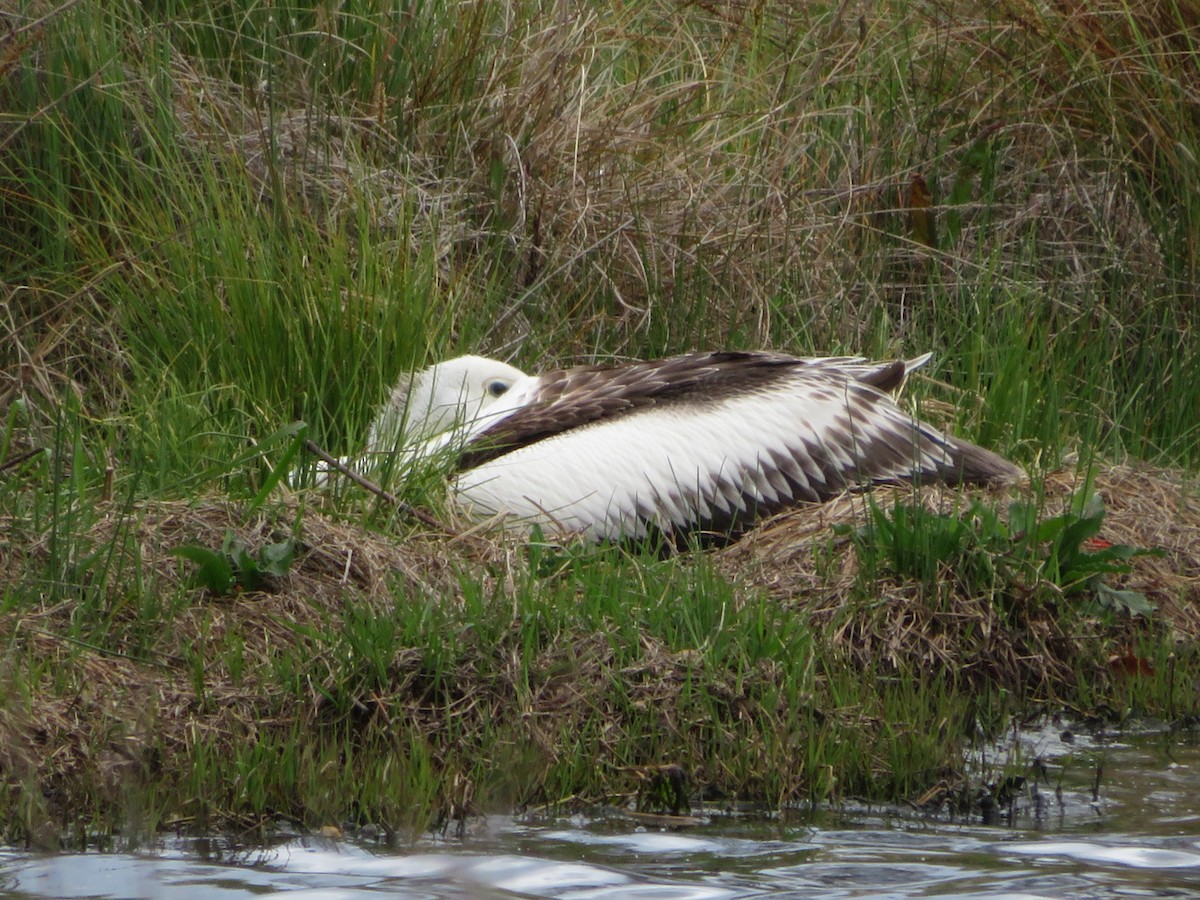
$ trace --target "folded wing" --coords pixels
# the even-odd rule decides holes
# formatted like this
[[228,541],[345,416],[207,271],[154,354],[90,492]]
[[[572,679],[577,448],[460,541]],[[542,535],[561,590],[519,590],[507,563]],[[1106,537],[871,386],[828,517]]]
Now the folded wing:
[[758,518],[801,501],[822,501],[857,486],[914,479],[937,479],[954,484],[1013,481],[1020,475],[1015,466],[988,450],[947,436],[902,411],[885,391],[896,387],[910,369],[925,362],[872,364],[859,359],[806,360],[772,354],[711,353],[611,368],[589,367],[541,376],[537,393],[478,435],[463,455],[455,485],[459,499],[479,515],[508,514],[563,533],[581,532],[597,538],[642,537],[654,529],[672,534],[702,530],[736,533]]

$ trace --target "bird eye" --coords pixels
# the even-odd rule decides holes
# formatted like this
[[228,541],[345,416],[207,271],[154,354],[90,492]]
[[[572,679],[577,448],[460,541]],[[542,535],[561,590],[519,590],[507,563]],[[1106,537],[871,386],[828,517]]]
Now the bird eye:
[[500,397],[509,389],[510,385],[503,381],[497,380],[489,382],[486,386],[487,392],[493,397]]

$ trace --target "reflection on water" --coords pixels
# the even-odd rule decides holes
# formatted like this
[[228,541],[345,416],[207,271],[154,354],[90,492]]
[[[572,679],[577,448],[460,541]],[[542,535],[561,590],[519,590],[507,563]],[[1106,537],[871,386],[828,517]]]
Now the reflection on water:
[[[1049,732],[1024,738],[1023,758],[1053,759],[1050,780],[1042,783],[1043,804],[1025,803],[1013,825],[996,827],[862,807],[820,812],[796,822],[715,815],[702,825],[677,832],[642,828],[619,816],[531,822],[495,817],[461,840],[426,838],[402,848],[298,836],[272,847],[247,849],[212,839],[169,841],[155,854],[36,854],[0,850],[0,898],[212,898],[218,900],[285,892],[291,898],[362,898],[386,895],[417,898],[496,897],[633,898],[832,897],[1057,897],[1196,896],[1200,891],[1200,747],[1176,738],[1145,736],[1107,745]],[[1104,761],[1101,791],[1093,796],[1096,760]]]

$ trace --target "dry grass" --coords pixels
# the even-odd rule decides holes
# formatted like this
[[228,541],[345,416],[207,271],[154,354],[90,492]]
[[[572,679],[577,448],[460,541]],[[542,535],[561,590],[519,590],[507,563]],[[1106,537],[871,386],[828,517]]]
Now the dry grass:
[[[227,754],[235,742],[255,740],[260,732],[295,722],[298,714],[280,685],[255,674],[269,672],[271,655],[302,640],[297,629],[327,626],[346,603],[391,603],[390,579],[411,579],[428,590],[444,589],[445,571],[434,554],[421,554],[419,538],[398,547],[394,541],[313,515],[306,519],[307,548],[281,591],[214,599],[198,589],[181,615],[163,627],[164,644],[137,658],[122,656],[120,646],[102,652],[70,638],[75,598],[38,609],[24,607],[3,613],[1,628],[11,667],[15,658],[27,654],[44,666],[44,678],[29,687],[24,704],[6,703],[0,711],[1,746],[0,769],[41,788],[50,802],[70,802],[81,782],[97,782],[118,798],[130,778],[179,766],[191,747],[213,738]],[[105,509],[88,537],[89,546],[118,546],[155,590],[173,592],[189,579],[187,565],[168,551],[185,542],[218,548],[229,528],[254,545],[274,532],[281,520],[265,514],[246,519],[236,505],[220,503],[153,502],[136,510],[132,541],[121,539],[127,527],[122,509]],[[228,630],[240,633],[250,676],[236,684],[218,663]],[[201,698],[187,667],[192,652],[213,652]],[[25,556],[35,558],[48,552],[43,541],[10,558],[4,580],[19,583]],[[130,618],[135,610],[121,604],[121,588],[115,586],[106,603]],[[62,694],[59,679],[65,675],[76,689]]]
[[[1134,571],[1123,578],[1122,585],[1143,592],[1158,604],[1166,623],[1188,639],[1200,636],[1200,503],[1195,482],[1182,472],[1139,464],[1114,464],[1101,467],[1091,484],[1105,504],[1104,538],[1118,544],[1164,550],[1162,557],[1141,557],[1134,561]],[[819,558],[829,548],[833,526],[861,524],[867,495],[848,495],[829,503],[785,512],[764,523],[723,554],[732,570],[783,599],[826,591],[830,596],[845,593],[855,576],[853,555],[845,555],[845,565],[831,569]],[[1049,474],[1044,481],[1045,509],[1053,511],[1085,484],[1075,473],[1064,471]],[[930,510],[947,513],[963,506],[964,495],[940,486],[922,489],[914,495]],[[914,490],[904,487],[878,487],[869,496],[886,509],[894,500],[913,501]],[[835,546],[849,544],[849,538],[837,538]]]
[[[453,87],[456,106],[390,96],[381,87],[369,100],[332,107],[316,94],[243,89],[176,52],[171,60],[174,111],[187,152],[225,157],[247,174],[264,206],[294,200],[294,208],[334,231],[369,221],[374,240],[394,244],[405,259],[430,254],[438,263],[444,292],[462,298],[500,280],[510,294],[481,343],[498,351],[532,341],[561,355],[587,353],[602,335],[609,355],[630,352],[655,328],[688,329],[699,314],[707,334],[740,334],[748,345],[772,344],[797,316],[830,345],[863,346],[875,309],[894,319],[901,340],[932,271],[947,290],[971,289],[984,275],[1069,297],[1062,279],[1094,289],[1099,271],[1135,274],[1150,287],[1161,280],[1163,262],[1154,230],[1122,170],[1133,162],[1093,136],[1105,123],[1053,93],[1029,103],[1029,90],[1056,84],[1069,60],[1021,54],[1046,26],[1016,10],[1000,23],[928,5],[912,20],[799,17],[787,4],[716,9],[667,1],[601,13],[563,1],[530,23],[518,20],[483,46],[449,47],[438,52],[486,55],[478,80]],[[995,76],[950,85],[896,75],[900,65],[921,72],[972,65]],[[912,226],[914,178],[932,185],[933,247]],[[914,110],[880,111],[855,107],[881,80]],[[1090,314],[1065,300],[1062,327]],[[790,298],[781,324],[773,301],[782,290]],[[691,298],[696,283],[708,293],[700,313]],[[1025,251],[1034,235],[1041,249],[1033,261]],[[450,68],[456,60],[438,58],[430,69]],[[1096,17],[1067,16],[1084,28]]]
[[[653,355],[704,346],[784,346],[794,350],[878,352],[935,347],[959,386],[977,389],[1001,356],[1045,343],[1083,429],[1133,405],[1130,446],[1186,458],[1193,438],[1155,433],[1153,448],[1136,444],[1180,403],[1124,395],[1125,384],[1158,377],[1169,347],[1187,364],[1190,305],[1169,300],[1190,290],[1186,216],[1169,191],[1187,183],[1187,134],[1170,123],[1191,109],[1186,66],[1191,3],[1138,8],[1011,5],[990,11],[937,2],[896,9],[802,11],[787,3],[712,5],[659,0],[608,10],[563,1],[535,13],[515,1],[500,5],[460,4],[437,24],[367,21],[322,10],[307,37],[284,36],[275,50],[247,38],[236,59],[198,52],[205,20],[163,26],[162,71],[123,56],[117,165],[139,189],[124,197],[103,169],[82,190],[46,188],[54,196],[101,194],[104,212],[95,235],[81,233],[67,287],[14,273],[3,287],[18,313],[0,321],[0,359],[42,420],[51,420],[57,391],[87,389],[85,412],[99,419],[120,413],[131,392],[158,400],[155,385],[127,384],[130,350],[120,331],[162,325],[139,320],[146,296],[223,294],[227,282],[278,279],[246,307],[283,306],[302,359],[279,353],[312,398],[347,351],[310,345],[345,339],[328,324],[408,302],[385,276],[357,277],[366,252],[405,272],[430,264],[434,275],[411,286],[446,314],[434,322],[398,315],[404,336],[362,339],[354,349],[369,375],[387,381],[406,360],[448,347],[541,361]],[[262,273],[256,264],[240,270],[189,225],[215,210],[230,232],[265,217],[303,244],[294,257],[310,261],[349,236],[344,269]],[[185,312],[160,344],[137,349],[140,379],[165,367],[189,401],[218,382],[247,383],[236,362],[202,347],[207,382],[195,384],[190,360],[171,368],[181,344],[227,323],[201,326]],[[352,386],[296,413],[323,429],[356,398],[381,388]],[[1120,375],[1109,385],[1074,353],[1085,335]],[[1,138],[16,147],[56,110],[50,101]],[[275,254],[251,233],[229,241],[255,262]],[[342,85],[324,68],[332,57],[367,81]],[[51,52],[49,27],[20,51],[37,61]],[[274,398],[251,397],[251,418],[279,413]],[[115,26],[140,33],[137,13]],[[1183,222],[1175,245],[1163,233]],[[0,383],[0,402],[19,395]],[[32,180],[14,166],[12,184]],[[162,221],[138,211],[163,207]]]

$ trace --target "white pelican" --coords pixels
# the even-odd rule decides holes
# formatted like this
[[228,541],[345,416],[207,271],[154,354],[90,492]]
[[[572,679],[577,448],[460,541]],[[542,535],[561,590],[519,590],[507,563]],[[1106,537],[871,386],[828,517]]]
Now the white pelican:
[[929,354],[907,362],[872,362],[859,357],[803,358],[768,352],[697,352],[659,360],[576,367],[529,376],[502,362],[471,355],[453,359],[402,379],[371,427],[365,459],[416,460],[445,454],[455,497],[474,516],[501,516],[518,527],[537,525],[553,535],[582,534],[596,539],[641,538],[656,531],[676,542],[691,532],[734,536],[762,516],[803,501],[824,501],[846,490],[876,483],[935,479],[950,483],[1014,483],[1021,470],[991,451],[943,433],[903,412],[890,397],[910,371],[928,361]]

